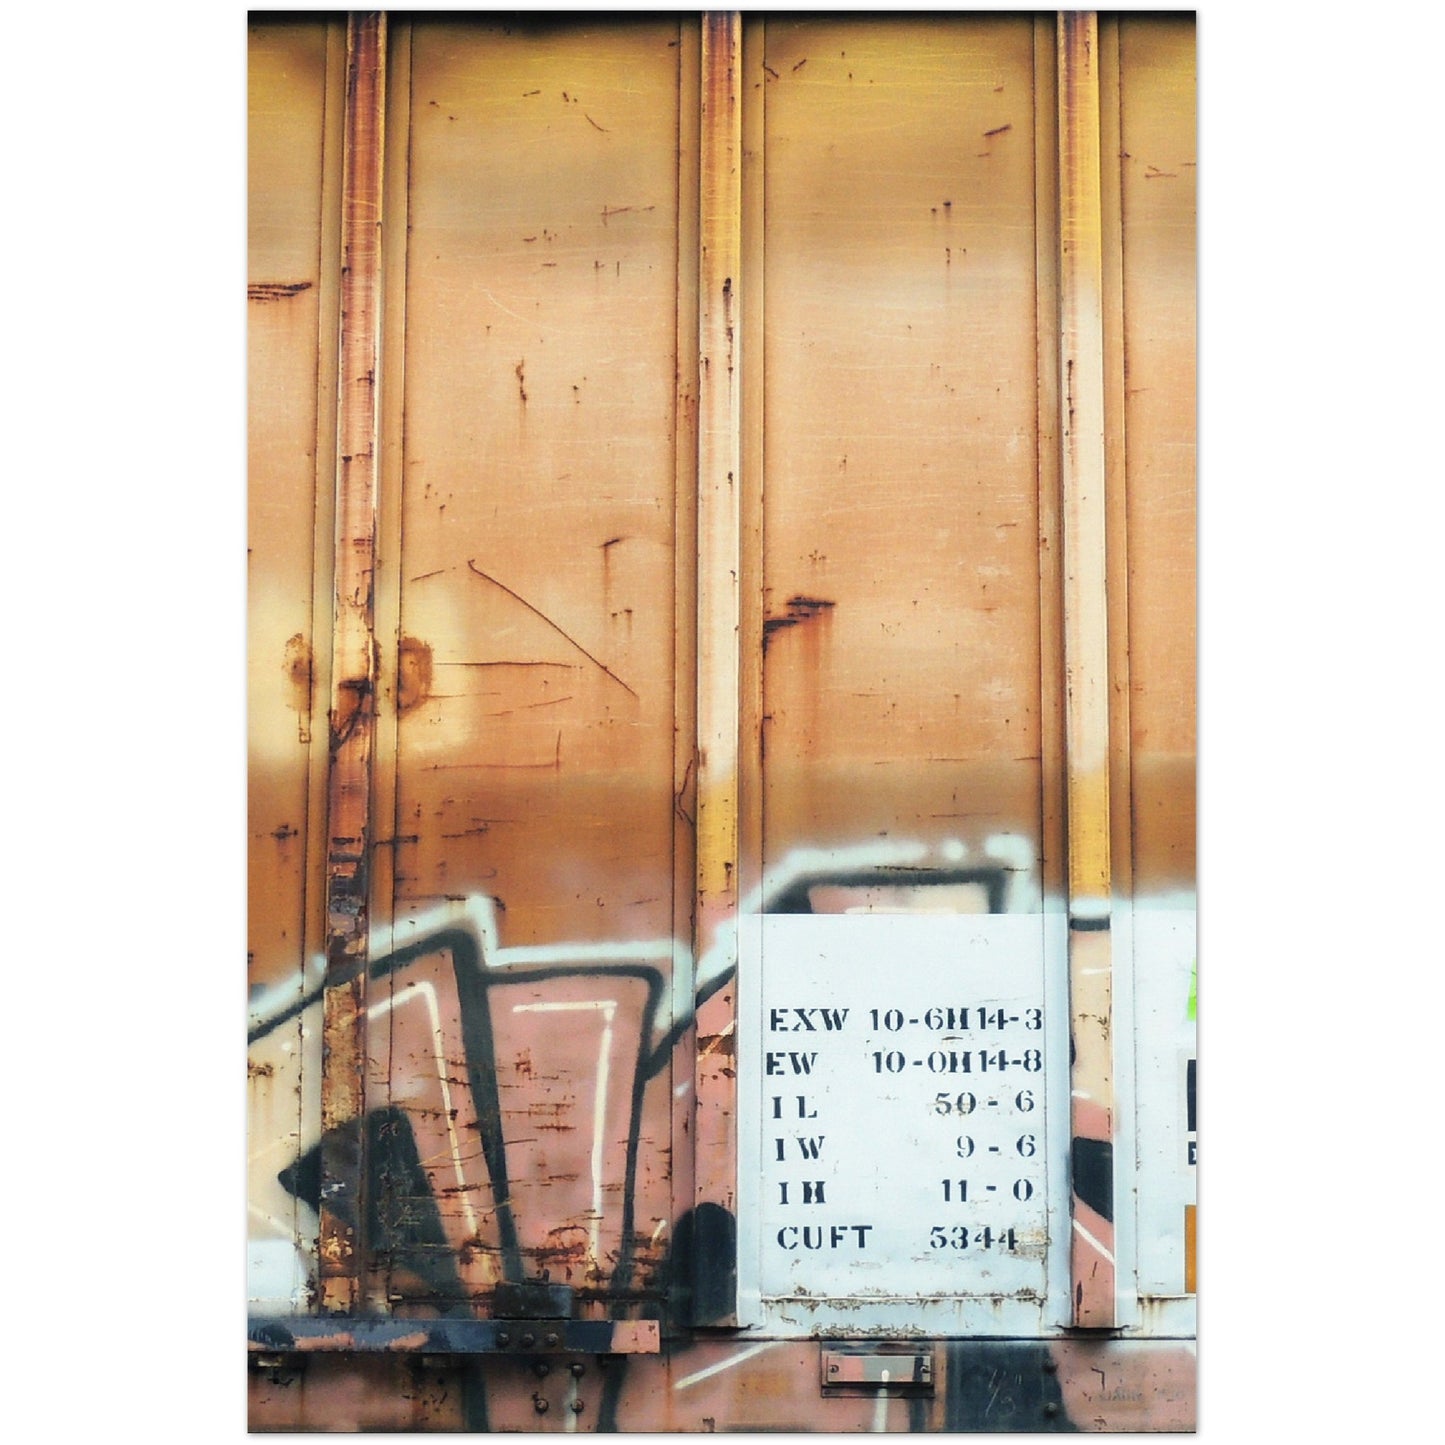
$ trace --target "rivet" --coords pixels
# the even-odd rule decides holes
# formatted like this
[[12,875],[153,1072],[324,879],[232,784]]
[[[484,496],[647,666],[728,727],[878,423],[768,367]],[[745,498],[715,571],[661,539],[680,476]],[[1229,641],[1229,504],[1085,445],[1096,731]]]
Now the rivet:
[[550,1365],[544,1361],[537,1361],[533,1367],[536,1375],[540,1378],[544,1377],[550,1373]]
[[1057,1415],[1059,1407],[1055,1402],[1047,1402],[1042,1409],[1045,1416],[1051,1417]]
[[511,1342],[511,1336],[509,1332],[503,1331],[498,1334],[497,1339],[499,1346],[506,1348]]
[[571,1374],[575,1377],[580,1377],[585,1374],[585,1364],[580,1361],[573,1361],[569,1367]]
[[544,1398],[539,1395],[534,1395],[533,1399],[535,1412],[539,1414],[545,1414],[549,1408],[549,1402]]
[[584,1410],[584,1402],[579,1399],[571,1401],[570,1408],[574,1413],[579,1414]]
[[535,1343],[535,1336],[528,1331],[521,1336],[521,1343],[524,1348],[531,1348]]
[[555,1333],[549,1332],[545,1337],[545,1344],[549,1347],[555,1347],[559,1341],[559,1336]]

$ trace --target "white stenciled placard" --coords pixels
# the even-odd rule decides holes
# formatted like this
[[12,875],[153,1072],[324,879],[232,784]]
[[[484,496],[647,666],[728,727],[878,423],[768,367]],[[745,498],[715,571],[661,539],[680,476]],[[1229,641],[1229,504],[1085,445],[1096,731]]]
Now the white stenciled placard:
[[1196,1196],[1197,1131],[1196,1124],[1194,995],[1196,950],[1196,915],[1192,909],[1158,907],[1136,911],[1132,927],[1136,1001],[1138,1278],[1140,1293],[1159,1299],[1192,1294],[1191,1233]]
[[1046,1005],[1043,931],[1039,915],[770,916],[762,921],[759,1000],[752,1043],[759,1081],[755,1147],[759,1173],[760,1294],[765,1298],[1041,1298],[1045,1294],[1050,1221],[1045,1124],[1054,1026]]

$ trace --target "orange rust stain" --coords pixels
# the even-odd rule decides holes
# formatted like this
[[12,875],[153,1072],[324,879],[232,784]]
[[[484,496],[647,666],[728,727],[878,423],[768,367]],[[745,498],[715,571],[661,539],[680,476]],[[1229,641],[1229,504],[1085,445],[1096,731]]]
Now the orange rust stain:
[[433,675],[433,650],[428,643],[412,637],[403,637],[399,643],[397,669],[397,710],[403,714],[411,711],[429,698]]
[[736,1059],[736,1048],[735,1035],[730,1031],[728,1032],[698,1037],[699,1053],[702,1056],[717,1054],[730,1059]]
[[284,655],[284,670],[290,682],[290,706],[299,713],[309,713],[311,708],[314,670],[314,662],[312,649],[303,634],[298,632],[286,641]]

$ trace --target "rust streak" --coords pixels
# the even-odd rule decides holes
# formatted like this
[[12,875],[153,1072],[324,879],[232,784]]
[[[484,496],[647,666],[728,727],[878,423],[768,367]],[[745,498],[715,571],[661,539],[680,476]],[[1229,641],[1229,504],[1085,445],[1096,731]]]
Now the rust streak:
[[248,299],[263,302],[270,302],[289,299],[311,288],[314,284],[309,281],[288,283],[273,282],[267,283],[254,283],[248,286]]

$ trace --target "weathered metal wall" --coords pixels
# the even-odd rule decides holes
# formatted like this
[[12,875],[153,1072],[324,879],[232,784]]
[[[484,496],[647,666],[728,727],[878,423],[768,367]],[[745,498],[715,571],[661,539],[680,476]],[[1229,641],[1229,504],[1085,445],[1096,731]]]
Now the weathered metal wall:
[[[1193,34],[1191,17],[820,18],[254,17],[251,28],[250,1155],[252,1428],[961,1430],[1188,1429],[1193,1421]],[[1017,950],[1014,1072],[1040,1113],[1008,1179],[1021,1206],[983,1216],[1020,1263],[945,1252],[928,1134],[844,1062],[818,1086],[832,1145],[810,1134],[810,1198],[861,1186],[878,1214],[793,1218],[761,1080],[840,1001],[861,1021],[930,968],[899,963],[807,985],[789,939],[847,940],[906,921],[921,947]],[[917,1228],[916,1254],[862,1259],[888,1214]],[[814,1238],[856,1245],[871,1282],[809,1256]]]
[[[249,978],[253,1002],[267,1015],[320,980],[312,961],[324,952],[325,823],[328,749],[327,706],[331,677],[332,489],[335,455],[339,250],[339,162],[343,105],[344,22],[281,22],[251,27],[249,161],[249,340],[248,816]],[[249,1068],[250,1268],[278,1301],[300,1298],[314,1269],[316,1219],[278,1179],[320,1127],[321,1038],[294,1021],[278,1029],[271,1052],[252,1055]]]

